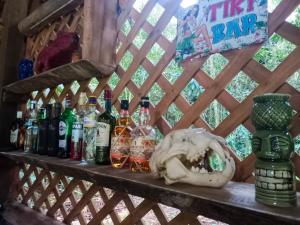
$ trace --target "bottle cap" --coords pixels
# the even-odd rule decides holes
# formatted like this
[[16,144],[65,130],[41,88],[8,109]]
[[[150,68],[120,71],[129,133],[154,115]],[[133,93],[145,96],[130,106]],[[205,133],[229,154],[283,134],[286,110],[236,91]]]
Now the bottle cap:
[[67,94],[65,100],[65,108],[70,108],[72,105],[72,96],[69,94]]
[[35,100],[31,100],[30,103],[30,109],[32,110],[36,109],[36,101]]
[[121,100],[121,109],[126,110],[128,110],[129,106],[129,101],[127,100]]
[[85,92],[81,92],[79,97],[78,104],[79,105],[85,105],[86,103],[87,97]]
[[112,95],[111,90],[107,89],[104,91],[104,98],[105,100],[113,98],[112,97]]
[[149,97],[145,97],[147,96],[143,97],[142,97],[140,102],[140,106],[145,108],[149,108]]
[[97,101],[97,98],[94,96],[89,96],[88,103],[90,105],[96,105]]
[[17,111],[17,118],[21,119],[22,117],[22,113],[23,115],[22,111]]

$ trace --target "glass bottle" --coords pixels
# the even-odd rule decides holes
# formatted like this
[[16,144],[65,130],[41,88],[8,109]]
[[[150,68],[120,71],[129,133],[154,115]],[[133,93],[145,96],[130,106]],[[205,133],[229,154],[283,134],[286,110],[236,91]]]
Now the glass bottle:
[[32,100],[30,103],[29,114],[29,116],[25,124],[25,129],[26,127],[25,133],[24,148],[24,152],[28,153],[31,152],[36,152],[37,150],[37,143],[38,131],[37,118],[36,105],[36,101]]
[[116,121],[115,117],[111,115],[111,91],[109,90],[105,90],[104,94],[105,106],[105,112],[102,113],[98,118],[97,122],[96,143],[96,155],[95,162],[98,164],[105,165],[110,164],[110,156],[111,136],[112,132],[114,129],[116,122]]
[[72,130],[71,147],[71,153],[70,158],[73,160],[81,160],[82,156],[83,138],[83,119],[85,110],[86,98],[86,94],[84,93],[80,93],[80,95],[78,103],[77,111],[75,119],[75,121],[73,124]]
[[128,113],[129,104],[128,100],[121,100],[121,108],[120,117],[117,121],[115,128],[112,134],[111,145],[110,158],[113,168],[124,168],[129,167],[129,156],[131,140],[131,133],[132,129],[129,125],[130,121],[129,111]]
[[97,117],[96,108],[96,104],[97,100],[95,96],[90,96],[88,100],[88,103],[86,113],[84,114],[83,129],[83,140],[82,159],[82,163],[94,162],[95,158],[96,146],[96,115]]
[[58,152],[59,144],[59,125],[61,113],[62,106],[61,103],[55,103],[53,108],[52,110],[52,114],[51,118],[49,122],[48,144],[48,148],[47,153],[48,151],[48,156],[57,156]]
[[10,142],[11,146],[15,149],[19,149],[24,147],[24,139],[25,133],[24,120],[22,119],[23,115],[22,116],[22,111],[18,111],[17,114],[16,119],[12,124],[10,130]]
[[63,158],[70,158],[70,147],[71,143],[72,127],[75,120],[75,115],[72,108],[72,103],[71,96],[67,94],[65,101],[65,109],[60,118],[59,127],[59,142],[58,157]]
[[150,172],[149,161],[154,150],[156,144],[155,131],[152,126],[150,126],[149,100],[148,97],[142,97],[140,104],[141,107],[139,115],[139,123],[137,127],[131,131],[132,141],[130,151],[130,170],[133,172]]
[[46,109],[41,108],[40,110],[39,117],[39,125],[38,144],[38,154],[45,155],[49,154],[48,153],[48,136],[49,126],[49,122],[51,118],[52,106],[53,105],[49,104],[46,107]]

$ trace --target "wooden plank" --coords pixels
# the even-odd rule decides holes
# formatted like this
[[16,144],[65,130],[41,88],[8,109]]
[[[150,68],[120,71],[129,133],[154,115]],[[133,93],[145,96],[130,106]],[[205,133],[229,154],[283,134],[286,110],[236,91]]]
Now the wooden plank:
[[62,16],[70,12],[80,5],[85,1],[82,0],[49,0],[44,3],[39,7],[33,11],[30,15],[21,21],[18,26],[20,32],[21,32],[27,35],[31,35],[39,31],[45,26],[51,23]]
[[114,71],[116,66],[115,59],[115,52],[117,40],[117,0],[104,1],[102,0],[85,0],[84,5],[84,23],[83,50],[82,54],[84,58],[88,59],[92,61],[97,65],[101,67],[101,71],[106,74],[110,74]]
[[[260,204],[255,201],[255,194],[254,185],[241,183],[229,182],[226,186],[221,189],[198,187],[182,184],[178,184],[170,186],[166,186],[162,180],[155,180],[148,174],[137,174],[131,173],[127,170],[117,170],[110,167],[112,166],[98,166],[93,164],[87,165],[81,165],[80,162],[71,161],[66,159],[60,159],[30,154],[26,154],[22,152],[11,152],[7,153],[3,152],[0,155],[7,158],[21,162],[25,162],[55,172],[92,182],[98,185],[107,187],[119,192],[125,192],[146,198],[149,200],[157,202],[194,214],[200,214],[209,218],[220,220],[227,223],[236,224],[240,222],[240,218],[243,218],[243,224],[257,224],[257,220],[262,224],[295,224],[300,223],[300,206],[292,208],[273,208]],[[118,202],[116,201],[105,211],[107,214],[102,214],[101,218],[105,217],[111,211]],[[63,195],[63,200],[68,196],[67,191]],[[300,202],[300,193],[298,193],[297,198]]]
[[17,165],[16,162],[10,161],[5,160],[4,158],[0,158],[0,178],[1,176],[0,183],[0,201],[1,203],[5,203],[8,201],[10,201],[15,198],[19,189],[18,182],[18,174],[19,170]]
[[38,212],[20,204],[15,202],[13,202],[13,203],[7,206],[6,206],[5,210],[2,215],[5,220],[11,225],[60,225],[64,225],[64,224],[42,214]]

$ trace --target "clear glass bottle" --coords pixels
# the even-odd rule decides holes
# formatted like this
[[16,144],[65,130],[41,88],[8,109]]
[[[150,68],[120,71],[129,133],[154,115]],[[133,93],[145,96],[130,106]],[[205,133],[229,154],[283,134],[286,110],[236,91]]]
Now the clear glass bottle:
[[105,112],[102,113],[98,118],[97,123],[96,144],[96,151],[95,162],[98,164],[102,165],[106,165],[110,164],[110,156],[111,136],[112,132],[114,129],[116,122],[116,120],[114,116],[112,116],[111,111],[111,91],[109,90],[105,90],[104,94],[105,106]]
[[150,172],[149,161],[155,148],[156,142],[156,138],[155,131],[150,124],[149,101],[149,97],[142,97],[140,104],[141,107],[139,117],[139,123],[137,127],[133,129],[131,133],[132,139],[130,150],[130,170],[133,172]]
[[10,145],[15,149],[25,148],[24,147],[24,142],[25,130],[23,116],[22,111],[18,111],[17,114],[16,119],[12,124],[10,130]]
[[110,159],[112,164],[113,168],[128,168],[129,166],[129,156],[131,141],[131,133],[132,129],[129,125],[130,121],[129,111],[128,113],[129,104],[128,100],[121,100],[121,109],[120,116],[117,121],[115,128],[112,134],[111,143]]
[[59,144],[59,125],[61,113],[62,106],[61,103],[55,103],[53,108],[52,109],[52,113],[51,118],[49,122],[48,144],[48,148],[47,153],[48,151],[48,156],[57,156],[58,152]]
[[80,93],[80,95],[78,103],[77,111],[75,119],[75,121],[73,124],[72,130],[71,147],[71,153],[70,158],[73,160],[81,160],[82,158],[83,137],[83,120],[85,111],[86,99],[86,93]]
[[39,117],[39,125],[38,144],[38,154],[45,155],[49,154],[48,153],[48,136],[49,126],[49,122],[51,118],[52,106],[53,105],[49,104],[46,107],[46,109],[41,108],[40,110]]
[[75,120],[75,113],[73,112],[72,103],[72,99],[70,95],[67,95],[65,101],[65,109],[60,118],[59,127],[59,142],[58,157],[63,158],[70,158],[70,147],[71,145],[72,127]]
[[94,96],[90,96],[88,100],[88,104],[87,107],[85,115],[84,113],[83,130],[83,143],[82,154],[82,158],[81,162],[83,163],[94,162],[95,158],[96,146],[96,116],[97,118],[96,106],[97,98]]
[[36,101],[32,100],[30,102],[29,115],[27,120],[25,124],[25,133],[24,148],[24,152],[28,153],[37,151],[37,143],[38,133],[37,116],[36,105]]

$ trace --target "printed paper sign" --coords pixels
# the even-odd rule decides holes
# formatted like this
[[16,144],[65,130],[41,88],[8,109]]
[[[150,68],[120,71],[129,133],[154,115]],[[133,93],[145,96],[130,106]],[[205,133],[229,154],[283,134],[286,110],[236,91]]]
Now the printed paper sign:
[[178,17],[176,59],[179,62],[197,56],[201,57],[213,53],[226,51],[232,49],[241,48],[256,43],[260,43],[268,38],[268,29],[267,23],[268,17],[267,4],[267,0],[199,0],[198,3],[187,8],[180,10]]

